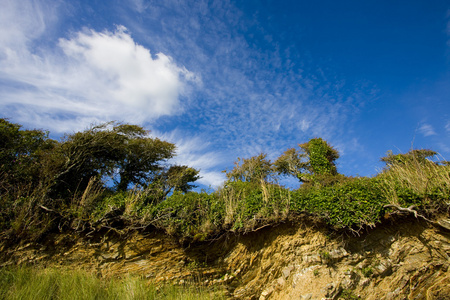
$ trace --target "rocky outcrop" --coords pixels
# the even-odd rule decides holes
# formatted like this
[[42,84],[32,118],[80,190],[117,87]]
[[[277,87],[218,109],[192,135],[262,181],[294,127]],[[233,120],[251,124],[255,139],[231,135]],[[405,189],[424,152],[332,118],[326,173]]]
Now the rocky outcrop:
[[114,276],[128,274],[138,274],[152,281],[182,284],[193,280],[199,284],[223,286],[230,298],[245,299],[410,299],[450,299],[450,232],[442,228],[433,227],[416,219],[405,219],[381,225],[359,236],[331,231],[327,227],[306,221],[280,224],[243,235],[228,234],[214,240],[184,246],[171,237],[159,232],[136,232],[126,235],[106,233],[90,237],[67,234],[56,234],[48,237],[43,243],[20,245],[13,248],[1,247],[2,265],[29,263],[45,265],[59,265],[70,268],[83,268],[95,271],[102,276]]

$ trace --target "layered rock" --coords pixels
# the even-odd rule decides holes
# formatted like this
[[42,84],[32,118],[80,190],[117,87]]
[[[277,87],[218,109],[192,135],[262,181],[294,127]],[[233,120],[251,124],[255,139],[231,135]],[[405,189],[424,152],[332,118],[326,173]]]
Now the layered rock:
[[85,268],[105,277],[132,274],[143,276],[150,281],[183,284],[194,281],[199,284],[223,286],[227,291],[227,297],[241,299],[420,299],[450,299],[450,232],[415,219],[405,219],[381,225],[359,236],[331,231],[325,226],[309,222],[286,223],[245,234],[226,234],[215,240],[181,245],[176,239],[157,231],[136,232],[126,235],[105,233],[94,236],[82,236],[74,234],[57,234],[50,236],[43,242],[1,249],[3,265],[28,263],[44,265],[57,265],[69,268]]

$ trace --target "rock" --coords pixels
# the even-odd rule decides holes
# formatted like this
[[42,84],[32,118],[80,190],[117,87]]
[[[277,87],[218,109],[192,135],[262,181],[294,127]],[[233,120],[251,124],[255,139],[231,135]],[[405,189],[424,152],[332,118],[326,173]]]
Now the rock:
[[322,289],[322,293],[328,298],[332,298],[338,294],[342,291],[342,287],[339,285],[334,284],[336,283],[329,283],[323,288]]
[[371,281],[369,278],[366,278],[362,279],[359,283],[359,284],[361,287],[365,287],[369,285]]
[[303,258],[303,262],[308,266],[316,264],[320,264],[322,261],[321,256],[318,254],[314,254],[310,255],[304,255]]
[[350,278],[344,278],[341,282],[342,287],[345,289],[352,289],[355,284],[354,280],[353,280]]
[[260,296],[259,298],[260,300],[264,300],[268,298],[266,297],[268,297],[273,293],[273,289],[271,288],[268,289],[263,291]]
[[450,230],[450,219],[439,219],[437,223],[442,227],[448,230]]
[[349,255],[347,251],[343,248],[338,248],[340,249],[335,249],[331,251],[330,251],[329,255],[331,259],[335,260],[339,260]]
[[290,266],[283,268],[282,272],[284,279],[287,279],[294,268],[293,264],[292,266],[291,264]]
[[300,296],[300,300],[311,300],[312,298],[312,294],[310,293],[308,294],[302,295]]
[[282,277],[281,277],[277,279],[277,287],[281,288],[284,287],[284,286],[286,283],[285,279]]
[[381,262],[377,265],[374,268],[374,273],[379,276],[385,276],[390,274],[392,270],[392,265],[390,260],[388,259]]

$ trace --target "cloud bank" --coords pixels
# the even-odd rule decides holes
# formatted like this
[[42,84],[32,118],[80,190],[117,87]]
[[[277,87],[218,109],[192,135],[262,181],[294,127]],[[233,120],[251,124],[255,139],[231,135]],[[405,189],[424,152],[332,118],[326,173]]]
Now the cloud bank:
[[[48,12],[34,2],[24,2],[20,5],[10,1],[1,14],[4,19],[0,33],[0,84],[4,85],[0,92],[1,101],[0,106],[6,117],[12,117],[19,122],[41,126],[54,132],[82,129],[94,122],[117,120],[141,124],[161,117],[181,113],[183,106],[180,100],[188,94],[187,85],[200,81],[195,74],[176,64],[172,58],[162,53],[153,56],[148,49],[136,43],[124,26],[117,26],[116,30],[99,32],[89,29],[85,29],[68,38],[61,38],[55,42],[57,47],[52,48],[37,44],[37,40],[45,31],[47,26]],[[14,24],[11,31],[6,31],[7,23]],[[30,18],[18,17],[19,13],[29,14]],[[11,22],[16,18],[27,22]]]

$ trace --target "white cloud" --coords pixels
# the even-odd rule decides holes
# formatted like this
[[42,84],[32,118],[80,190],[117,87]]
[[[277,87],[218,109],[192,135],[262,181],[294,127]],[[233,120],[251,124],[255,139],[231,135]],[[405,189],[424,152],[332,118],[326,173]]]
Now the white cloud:
[[419,132],[425,136],[425,137],[430,136],[437,135],[433,127],[429,124],[424,124],[419,128]]
[[[0,84],[5,86],[0,91],[0,106],[5,114],[24,124],[31,123],[36,124],[38,120],[46,120],[45,128],[61,133],[62,128],[69,128],[75,122],[84,127],[95,121],[117,120],[135,123],[141,123],[154,120],[161,116],[176,114],[183,110],[179,99],[188,94],[187,85],[192,82],[199,82],[198,78],[184,67],[180,67],[168,56],[162,53],[152,56],[149,50],[135,42],[124,26],[118,26],[114,32],[106,31],[102,32],[86,29],[67,39],[60,38],[56,49],[32,47],[32,42],[46,31],[46,13],[34,2],[26,2],[21,6],[12,1],[7,1],[6,9],[1,11],[1,16],[13,26],[10,34],[6,29],[6,24],[1,24],[0,39]],[[37,10],[36,16],[29,11],[33,9]],[[20,8],[24,8],[23,17]]]
[[[276,38],[265,44],[253,44],[248,32],[260,36],[266,36],[272,33],[267,31],[263,19],[259,19],[257,14],[250,16],[242,12],[230,1],[208,1],[182,2],[174,0],[166,0],[163,6],[151,1],[145,2],[148,6],[144,14],[132,19],[125,16],[126,24],[144,40],[152,46],[174,55],[191,70],[202,75],[204,87],[197,91],[183,117],[184,119],[200,125],[195,129],[207,136],[219,147],[238,156],[248,157],[263,152],[271,153],[294,146],[316,136],[328,139],[332,137],[336,139],[349,134],[345,130],[360,107],[372,97],[367,92],[373,88],[345,83],[341,81],[336,85],[334,76],[321,72],[320,76],[316,74],[315,67],[311,69],[297,62],[304,60],[300,51],[294,44],[287,49],[280,48]],[[355,91],[346,97],[350,89]]]
[[450,132],[450,121],[448,121],[444,128],[446,128],[444,129],[448,132]]
[[175,130],[169,133],[163,133],[153,132],[153,134],[164,140],[174,143],[177,148],[175,157],[169,163],[184,165],[200,170],[200,174],[201,178],[198,181],[198,183],[216,188],[223,184],[226,178],[226,176],[220,171],[220,167],[225,161],[223,154],[210,148],[211,145],[203,139],[199,137],[189,137],[183,136],[183,133],[177,130]]
[[[17,48],[24,45],[31,40],[42,35],[46,28],[46,23],[53,19],[52,14],[53,12],[39,2],[35,1],[29,1],[25,0],[21,1],[13,0],[4,0],[2,3],[2,8],[0,11],[0,36],[2,55],[7,55],[7,50],[13,48]],[[49,18],[47,20],[44,18],[45,10]]]
[[147,6],[144,1],[145,0],[129,0],[130,3],[133,8],[134,9],[138,12],[140,13],[144,12]]

